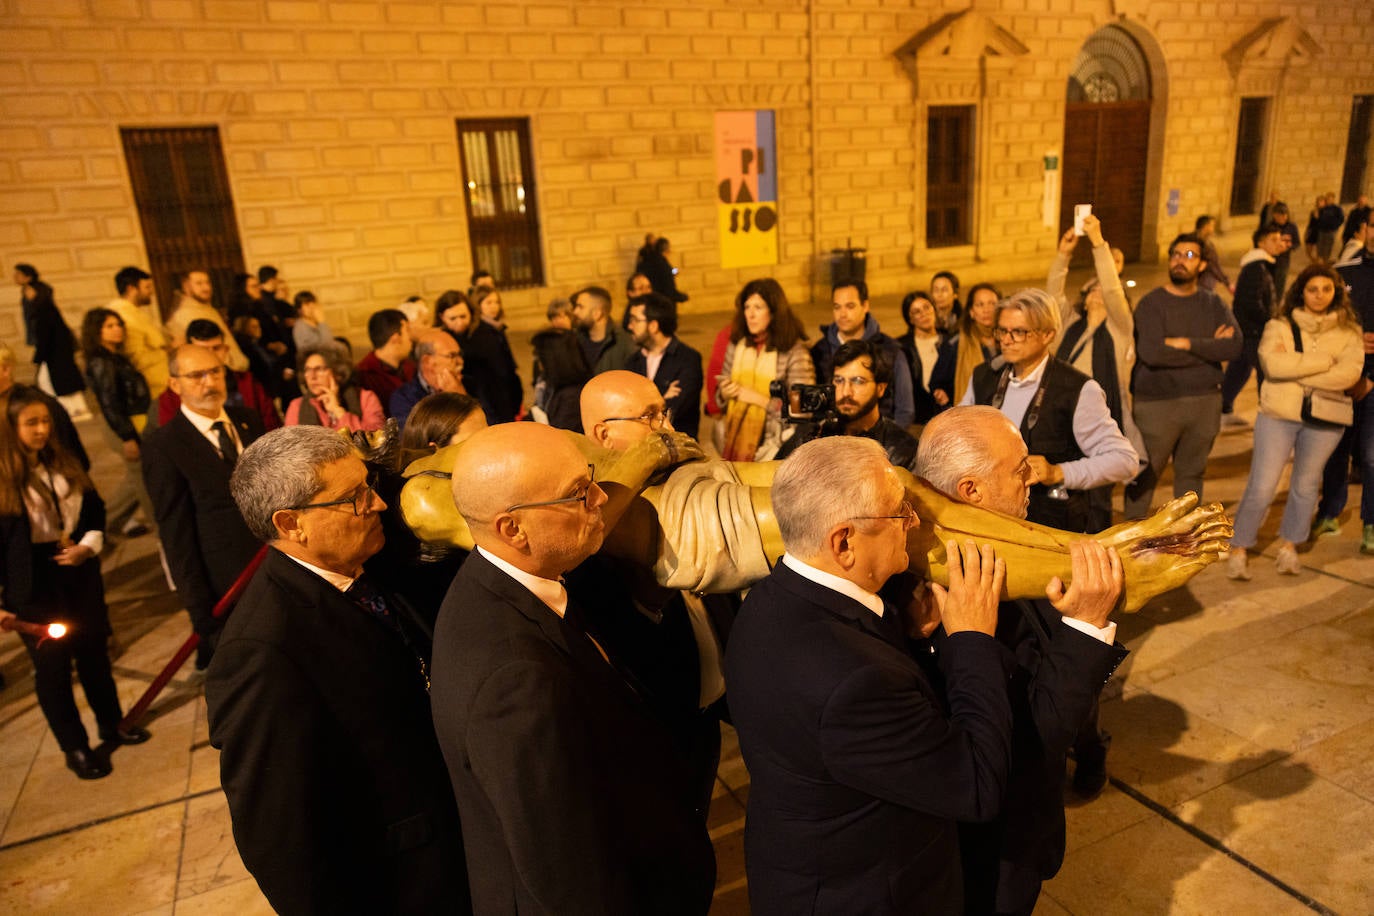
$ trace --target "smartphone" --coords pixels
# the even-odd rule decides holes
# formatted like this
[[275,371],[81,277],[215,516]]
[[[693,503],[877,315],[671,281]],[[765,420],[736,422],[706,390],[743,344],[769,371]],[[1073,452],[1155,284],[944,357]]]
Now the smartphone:
[[1085,233],[1083,222],[1084,218],[1092,213],[1092,204],[1077,204],[1074,208],[1074,231],[1076,235],[1082,237]]

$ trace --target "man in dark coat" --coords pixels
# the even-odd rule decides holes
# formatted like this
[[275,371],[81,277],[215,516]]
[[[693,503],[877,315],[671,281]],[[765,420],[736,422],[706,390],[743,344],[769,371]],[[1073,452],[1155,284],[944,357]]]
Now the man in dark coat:
[[[1069,586],[1056,577],[1046,584],[1046,600],[1004,602],[1000,605],[994,638],[1017,658],[1009,686],[1013,719],[1011,768],[1004,801],[995,818],[983,823],[961,823],[960,836],[967,913],[1031,913],[1043,882],[1059,871],[1066,845],[1063,793],[1066,754],[1087,721],[1094,722],[1097,694],[1127,653],[1115,640],[1116,625],[1107,619],[1123,591],[1122,567],[1117,555],[1086,539],[1071,544],[1072,576]],[[925,429],[915,472],[952,499],[1023,519],[1027,514],[1029,483],[1035,478],[1021,433],[1006,416],[987,406],[965,406],[937,415]]]
[[841,435],[807,443],[778,468],[771,499],[788,553],[746,598],[726,649],[726,677],[732,714],[751,779],[744,847],[751,909],[758,916],[804,913],[941,914],[961,912],[963,898],[956,820],[985,820],[999,812],[1010,760],[1012,717],[1005,684],[1012,657],[993,637],[1005,567],[988,546],[946,544],[952,559],[948,595],[937,587],[939,615],[949,636],[929,669],[908,652],[899,612],[875,593],[890,577],[907,569],[906,534],[918,521],[899,478],[877,442]]
[[632,300],[629,309],[629,328],[637,348],[628,358],[625,369],[650,378],[662,395],[668,410],[672,411],[674,429],[698,439],[703,381],[702,360],[700,353],[684,343],[676,335],[678,321],[676,304],[661,294],[651,293]]
[[234,497],[253,532],[272,548],[227,622],[205,684],[212,744],[221,749],[221,781],[229,803],[235,841],[243,860],[274,909],[283,914],[349,913],[470,914],[458,813],[430,721],[420,621],[371,583],[362,565],[383,546],[380,513],[387,507],[370,485],[367,469],[346,440],[319,426],[295,426],[269,433],[243,453],[232,479]]
[[565,433],[537,423],[492,426],[466,441],[453,469],[455,499],[476,543],[443,602],[435,632],[432,698],[434,722],[460,808],[474,910],[484,914],[705,914],[712,898],[715,863],[704,823],[692,809],[688,780],[664,730],[582,623],[601,595],[559,580],[601,547],[606,494],[593,482],[589,465]]
[[221,625],[211,614],[216,601],[226,592],[257,551],[259,543],[246,526],[229,491],[230,475],[241,451],[263,433],[261,421],[254,412],[226,407],[225,367],[212,349],[187,343],[175,350],[170,360],[169,389],[181,398],[181,410],[167,423],[147,434],[142,443],[144,481],[155,508],[160,536],[172,578],[201,639],[195,666],[203,671],[212,656]]

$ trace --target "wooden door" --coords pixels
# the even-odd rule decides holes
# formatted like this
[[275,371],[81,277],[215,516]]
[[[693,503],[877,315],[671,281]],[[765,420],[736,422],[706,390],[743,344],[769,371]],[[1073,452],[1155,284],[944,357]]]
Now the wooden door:
[[121,128],[124,150],[159,306],[165,319],[174,305],[175,277],[189,270],[206,270],[214,287],[214,304],[224,313],[231,299],[234,275],[244,272],[243,255],[217,127],[157,129]]
[[[1073,212],[1075,204],[1090,203],[1103,225],[1104,236],[1111,245],[1121,248],[1128,263],[1140,258],[1149,139],[1150,101],[1141,100],[1104,103],[1068,103],[1066,113],[1060,224],[1060,234],[1073,225]],[[1086,266],[1092,261],[1085,245],[1079,247],[1074,266]]]

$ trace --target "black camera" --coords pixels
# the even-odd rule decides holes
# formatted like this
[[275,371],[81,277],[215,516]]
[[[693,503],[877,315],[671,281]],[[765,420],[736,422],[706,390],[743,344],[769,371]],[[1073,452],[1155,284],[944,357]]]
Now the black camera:
[[833,385],[818,385],[794,384],[788,389],[784,381],[774,379],[769,386],[770,397],[778,399],[782,402],[781,418],[786,423],[816,423],[835,418],[838,414],[835,407],[835,389]]

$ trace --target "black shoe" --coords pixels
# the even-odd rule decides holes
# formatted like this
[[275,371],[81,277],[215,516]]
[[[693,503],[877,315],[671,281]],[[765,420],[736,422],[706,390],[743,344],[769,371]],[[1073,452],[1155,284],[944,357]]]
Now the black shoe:
[[140,726],[131,726],[127,728],[117,728],[111,731],[100,731],[100,737],[103,742],[115,744],[126,744],[130,745],[143,743],[151,738],[151,733]]
[[109,763],[100,758],[90,748],[82,748],[65,752],[66,764],[80,779],[87,780],[99,779],[111,774],[112,768]]
[[195,671],[203,673],[205,672],[213,657],[214,650],[203,641],[198,646],[196,652]]
[[1072,788],[1074,793],[1081,798],[1089,801],[1096,798],[1104,789],[1107,782],[1107,774],[1105,768],[1105,757],[1090,761],[1081,761],[1077,763],[1072,782]]

